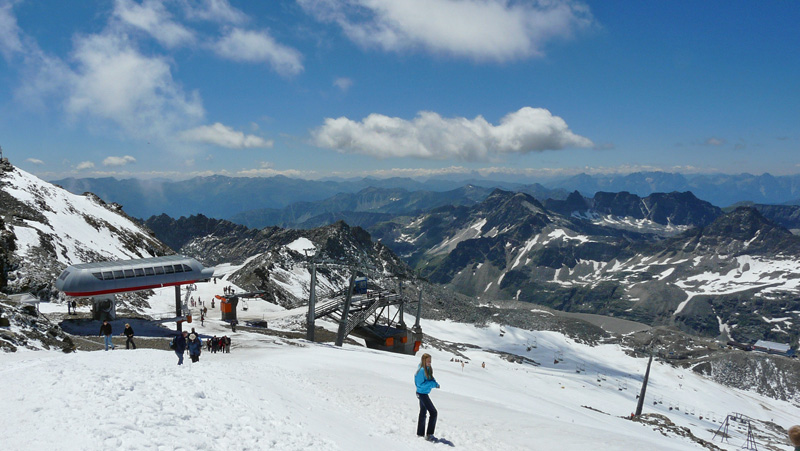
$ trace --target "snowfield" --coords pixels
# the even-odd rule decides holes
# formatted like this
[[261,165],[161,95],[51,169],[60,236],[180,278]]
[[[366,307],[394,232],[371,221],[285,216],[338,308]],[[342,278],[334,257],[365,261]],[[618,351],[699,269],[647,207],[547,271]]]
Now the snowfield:
[[[203,354],[199,363],[178,366],[174,352],[149,349],[62,353],[26,351],[0,355],[0,376],[10,382],[0,396],[4,420],[3,450],[112,450],[211,450],[419,450],[451,448],[448,443],[430,444],[415,436],[418,407],[412,378],[420,357],[373,351],[356,345],[335,346],[241,331],[233,333],[211,309],[204,326],[192,323],[201,334],[232,335],[234,345],[231,354]],[[523,330],[494,324],[485,328],[447,321],[421,321],[424,332],[442,342],[468,344],[456,352],[432,347],[429,340],[421,351],[432,354],[436,378],[443,387],[430,395],[440,413],[436,434],[461,450],[693,450],[705,448],[691,439],[626,419],[635,409],[646,360],[627,356],[617,345],[586,346],[555,332]],[[800,409],[793,404],[722,386],[690,372],[654,361],[643,413],[659,413],[708,442],[727,414],[736,412],[787,428],[800,418]],[[263,301],[251,301],[248,311],[239,311],[241,320],[268,318],[272,329],[303,321],[304,308],[288,311]],[[171,289],[162,289],[151,300],[154,310],[169,311]],[[195,294],[208,300],[225,282],[199,284]],[[741,431],[727,442],[712,442],[723,449],[736,450],[745,442]],[[785,437],[762,435],[758,444],[786,447]],[[526,357],[525,363],[510,362],[502,352]],[[58,308],[58,304],[42,304],[42,312]],[[336,325],[318,321],[332,330]]]

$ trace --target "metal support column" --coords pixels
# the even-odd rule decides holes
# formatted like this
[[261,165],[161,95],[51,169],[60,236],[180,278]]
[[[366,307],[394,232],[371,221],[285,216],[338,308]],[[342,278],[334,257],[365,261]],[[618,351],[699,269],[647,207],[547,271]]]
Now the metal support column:
[[[181,317],[183,312],[182,311],[181,301],[180,294],[180,285],[175,285],[175,299],[176,317]],[[179,333],[182,332],[182,321],[178,320],[177,322],[177,330]]]
[[651,365],[653,359],[653,355],[651,351],[646,371],[643,381],[641,391],[639,397],[635,414],[636,417],[640,416],[642,411],[650,371]]
[[416,316],[416,320],[414,325],[414,329],[418,329],[420,326],[420,320],[422,304],[422,291],[420,288],[418,303]]
[[351,276],[349,283],[348,291],[339,324],[339,328],[335,345],[339,347],[343,346],[343,341],[345,337],[350,307],[351,305],[352,297],[356,275],[356,272],[354,271]]
[[315,315],[316,293],[316,284],[317,280],[315,263],[312,260],[311,269],[311,276],[309,300],[307,319],[307,339],[313,342],[315,337]]

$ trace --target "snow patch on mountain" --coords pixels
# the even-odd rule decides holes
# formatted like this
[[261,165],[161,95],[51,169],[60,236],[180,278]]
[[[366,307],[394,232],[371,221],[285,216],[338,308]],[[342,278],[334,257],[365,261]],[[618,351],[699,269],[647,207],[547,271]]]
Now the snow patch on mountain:
[[620,217],[613,215],[606,215],[595,212],[586,212],[582,214],[573,213],[573,217],[589,221],[596,225],[605,226],[625,230],[635,231],[645,233],[652,233],[664,236],[672,236],[693,228],[689,225],[660,224],[652,220],[644,218]]
[[546,245],[553,241],[569,241],[573,240],[581,243],[594,242],[588,236],[582,235],[570,235],[566,230],[562,229],[555,229],[550,232],[547,236],[549,238],[541,243],[542,245]]
[[487,218],[482,218],[458,231],[452,236],[436,246],[427,251],[426,253],[432,255],[437,255],[451,252],[460,242],[481,237],[481,230],[487,223]]
[[286,247],[296,252],[303,254],[305,250],[309,249],[314,250],[316,249],[315,245],[308,239],[304,237],[300,237],[295,240],[287,245]]

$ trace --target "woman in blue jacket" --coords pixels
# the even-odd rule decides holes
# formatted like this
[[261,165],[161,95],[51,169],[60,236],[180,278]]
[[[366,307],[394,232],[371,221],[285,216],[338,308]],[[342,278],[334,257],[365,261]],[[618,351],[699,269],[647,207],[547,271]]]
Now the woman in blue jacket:
[[200,338],[195,334],[193,333],[189,335],[189,340],[187,345],[192,363],[198,362],[202,347],[202,342]]
[[[415,375],[415,379],[417,398],[419,399],[420,409],[417,432],[418,437],[425,436],[426,440],[435,440],[434,435],[438,412],[429,397],[430,391],[434,388],[441,388],[433,376],[433,370],[431,364],[431,355],[426,353],[421,356],[421,362]],[[425,427],[426,417],[426,413],[430,413],[430,418],[426,432]]]

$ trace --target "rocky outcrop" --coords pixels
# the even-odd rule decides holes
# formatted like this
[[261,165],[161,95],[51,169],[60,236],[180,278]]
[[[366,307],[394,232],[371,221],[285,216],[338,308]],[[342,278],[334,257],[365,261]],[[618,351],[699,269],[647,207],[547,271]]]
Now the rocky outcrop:
[[59,350],[65,352],[71,352],[75,350],[75,345],[70,337],[64,333],[60,327],[38,313],[35,304],[20,304],[3,297],[0,301],[0,349],[5,352],[14,352],[21,348],[33,350]]

